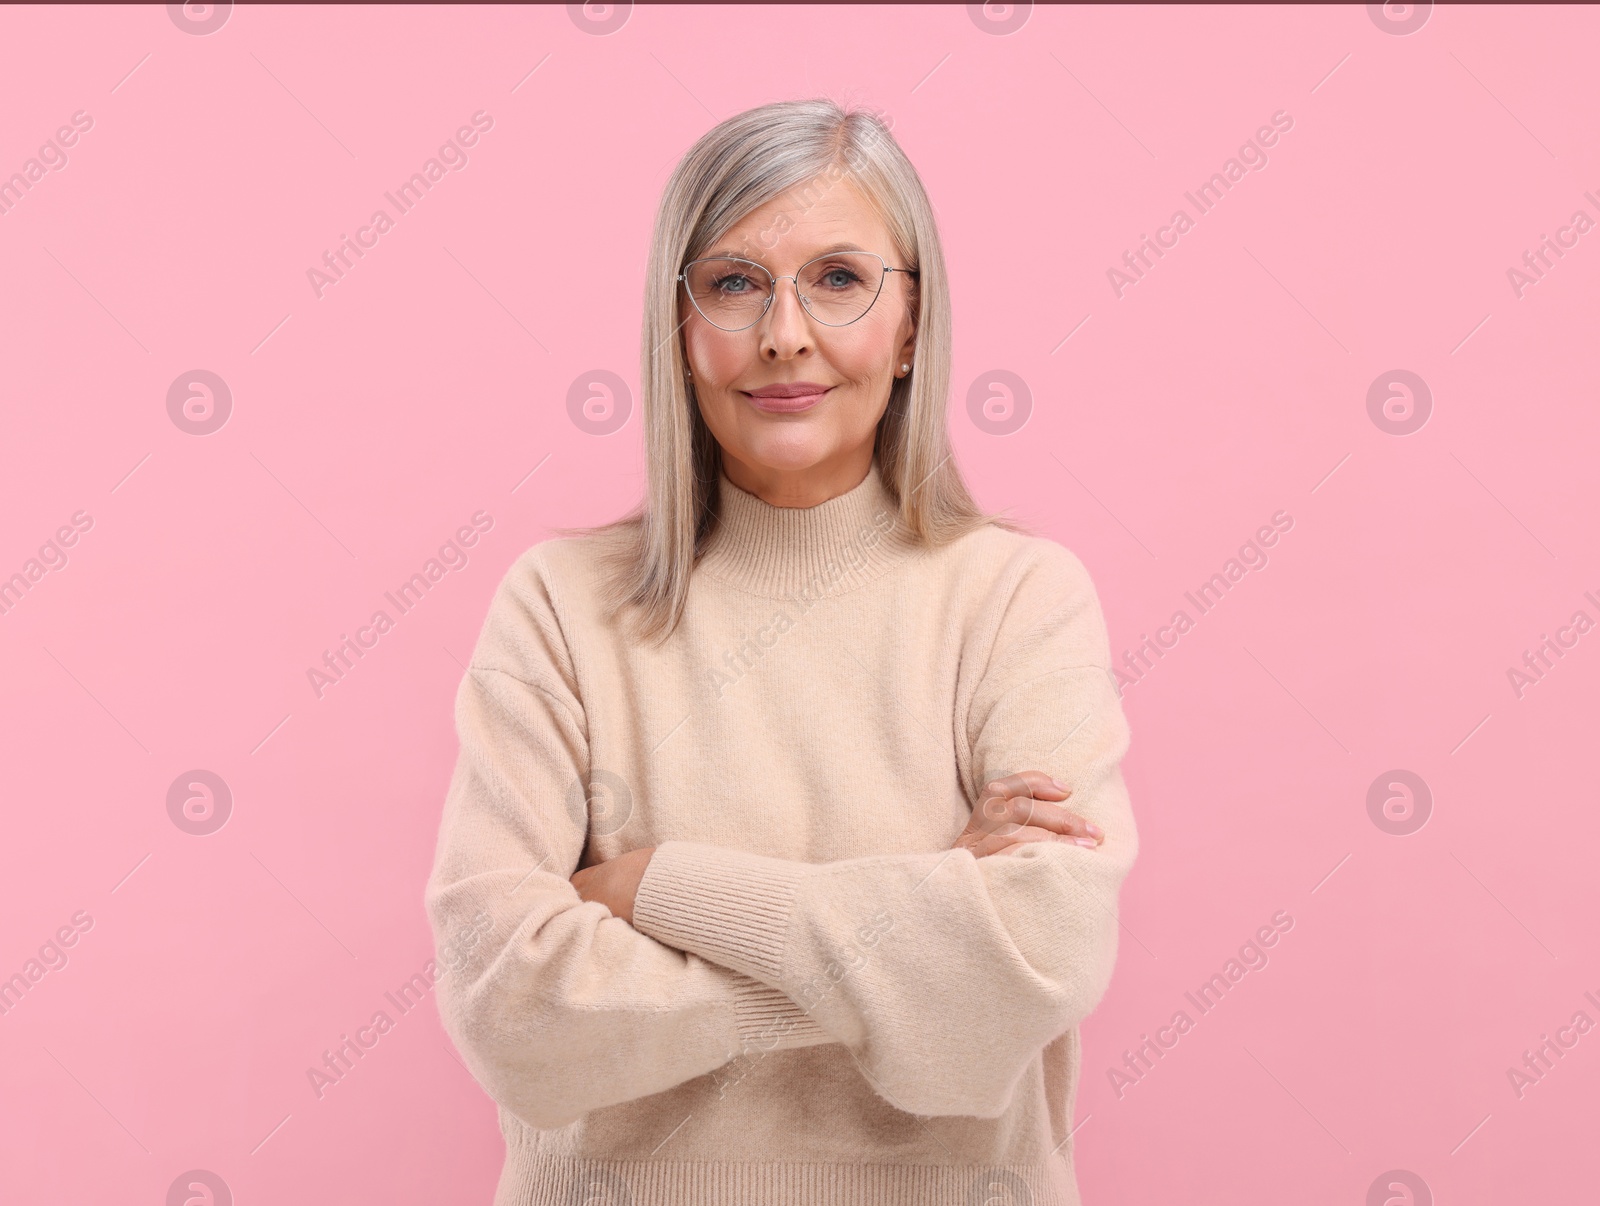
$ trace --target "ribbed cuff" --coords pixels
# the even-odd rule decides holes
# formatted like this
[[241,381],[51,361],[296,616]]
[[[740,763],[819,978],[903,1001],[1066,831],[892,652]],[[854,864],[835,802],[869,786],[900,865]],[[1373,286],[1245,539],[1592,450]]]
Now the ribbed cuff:
[[785,937],[798,883],[809,865],[697,842],[670,840],[656,847],[637,891],[633,908],[634,928],[680,950],[690,952],[776,988],[781,987]]
[[754,1056],[770,1051],[813,1046],[836,1041],[787,995],[779,990],[747,978],[735,992],[734,1015],[742,1054]]

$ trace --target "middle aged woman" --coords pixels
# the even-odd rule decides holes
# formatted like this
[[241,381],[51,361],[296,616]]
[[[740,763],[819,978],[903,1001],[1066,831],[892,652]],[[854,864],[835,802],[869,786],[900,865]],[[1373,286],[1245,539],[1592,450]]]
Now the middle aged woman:
[[1080,1056],[1077,1026],[1103,996],[1115,958],[1118,890],[1136,855],[1137,836],[1119,763],[1128,745],[1098,599],[1081,561],[1059,544],[977,510],[953,464],[944,420],[949,378],[949,308],[937,227],[917,173],[880,120],[821,100],[769,104],[723,121],[688,151],[664,190],[650,260],[642,342],[648,497],[630,517],[527,549],[502,580],[456,700],[460,748],[426,900],[439,942],[474,934],[438,990],[442,1016],[475,1075],[498,1104],[507,1151],[497,1206],[600,1200],[666,1206],[963,1206],[1000,1196],[1041,1206],[1077,1203],[1071,1132]]

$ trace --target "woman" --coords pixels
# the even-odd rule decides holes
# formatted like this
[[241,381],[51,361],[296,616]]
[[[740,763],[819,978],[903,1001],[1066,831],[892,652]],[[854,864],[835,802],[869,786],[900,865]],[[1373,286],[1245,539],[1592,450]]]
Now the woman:
[[1128,742],[1097,596],[1080,560],[1058,544],[977,510],[952,463],[944,421],[950,354],[947,285],[933,214],[917,175],[880,120],[819,100],[765,105],[722,122],[689,151],[665,188],[650,258],[641,355],[648,500],[620,522],[540,543],[521,555],[500,584],[456,701],[460,745],[425,901],[439,944],[453,955],[437,996],[446,1028],[499,1109],[507,1150],[497,1206],[597,1202],[660,1206],[962,1206],[999,1197],[1044,1206],[1077,1202],[1070,1133],[1079,1069],[1078,1024],[1105,992],[1115,956],[1117,894],[1138,840],[1119,764]]

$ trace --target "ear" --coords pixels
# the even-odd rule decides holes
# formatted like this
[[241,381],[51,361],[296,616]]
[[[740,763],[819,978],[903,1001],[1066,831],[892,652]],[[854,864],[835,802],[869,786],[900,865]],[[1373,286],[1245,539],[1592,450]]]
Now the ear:
[[903,343],[895,361],[895,366],[914,363],[916,336],[915,325]]
[[896,363],[911,363],[915,350],[915,342],[920,316],[920,296],[916,278],[908,278],[911,287],[907,301],[907,317],[910,323],[909,332],[900,350],[899,358]]

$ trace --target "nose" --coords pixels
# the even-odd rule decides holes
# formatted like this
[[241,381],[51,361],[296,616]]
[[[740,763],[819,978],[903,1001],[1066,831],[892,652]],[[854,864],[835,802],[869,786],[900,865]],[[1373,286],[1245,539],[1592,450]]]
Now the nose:
[[[774,277],[772,299],[762,320],[768,340],[776,358],[788,359],[810,347],[809,316],[800,301],[797,278],[793,275]],[[785,290],[780,287],[780,282],[788,280],[793,288]]]

